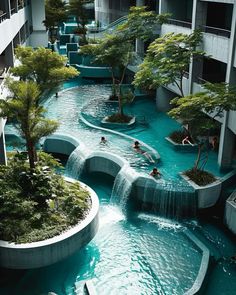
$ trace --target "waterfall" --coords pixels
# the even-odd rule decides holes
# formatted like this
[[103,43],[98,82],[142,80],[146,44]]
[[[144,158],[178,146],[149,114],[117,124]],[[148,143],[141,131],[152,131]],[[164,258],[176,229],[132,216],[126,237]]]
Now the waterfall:
[[196,217],[197,201],[194,189],[187,184],[180,182],[173,182],[159,183],[156,181],[151,180],[147,180],[144,187],[142,200],[142,204],[143,208],[150,208],[151,203],[151,209],[156,212],[161,216],[178,220],[187,217]]
[[66,175],[72,178],[77,179],[78,179],[84,168],[84,165],[87,157],[89,153],[87,149],[86,151],[86,148],[80,145],[70,154],[66,166]]
[[131,167],[124,165],[117,175],[115,179],[112,191],[111,200],[111,204],[119,204],[119,206],[123,209],[125,208],[128,198],[131,192],[133,183],[137,179],[138,175]]

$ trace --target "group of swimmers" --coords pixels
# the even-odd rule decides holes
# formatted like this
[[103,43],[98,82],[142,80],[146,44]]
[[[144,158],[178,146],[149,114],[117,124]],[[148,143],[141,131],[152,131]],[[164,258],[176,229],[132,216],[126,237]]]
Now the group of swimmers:
[[[140,154],[141,154],[148,159],[150,163],[155,163],[155,162],[151,155],[146,151],[141,148],[139,141],[134,141],[133,146],[132,146],[134,150],[135,151]],[[159,170],[155,167],[150,173],[149,175],[155,177],[153,178],[158,178],[162,175]],[[107,139],[103,136],[102,136],[100,140],[100,144],[103,145],[107,145],[108,143]]]

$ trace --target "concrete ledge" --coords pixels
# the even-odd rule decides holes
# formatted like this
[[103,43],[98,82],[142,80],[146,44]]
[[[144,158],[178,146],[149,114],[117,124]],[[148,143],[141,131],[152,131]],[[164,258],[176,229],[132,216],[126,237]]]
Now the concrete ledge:
[[[115,130],[113,130],[99,126],[97,126],[89,122],[85,118],[81,112],[81,115],[80,120],[89,127],[95,129],[104,131],[111,134],[114,134],[123,138],[125,138],[132,141],[133,142],[138,139],[122,133]],[[154,160],[158,160],[160,159],[160,155],[159,154],[155,149],[150,146],[139,140],[140,144],[147,149],[147,151],[151,153],[152,157],[156,159]]]
[[195,145],[186,144],[182,145],[184,144],[179,144],[175,142],[169,137],[165,137],[166,140],[172,145],[173,145],[173,148],[178,151],[191,152],[197,151],[198,147],[198,145],[194,144]]
[[90,78],[111,78],[111,68],[109,67],[90,66],[89,66],[78,64],[75,65],[75,66],[78,71],[80,72],[80,76]]
[[220,179],[218,179],[214,182],[205,186],[200,186],[196,184],[196,183],[192,181],[186,176],[182,173],[180,173],[181,177],[184,179],[193,187],[197,194],[198,204],[198,208],[201,209],[208,208],[214,206],[218,200],[220,196],[222,183]]
[[69,155],[73,152],[75,148],[79,146],[79,141],[74,137],[68,135],[62,134],[55,134],[47,137],[46,138],[43,144],[43,150],[46,152],[59,153],[67,155]]
[[111,128],[116,127],[129,127],[134,125],[136,120],[135,117],[131,117],[133,118],[127,123],[123,123],[113,122],[115,123],[107,121],[108,117],[109,116],[105,117],[101,122],[101,125],[105,127]]
[[210,252],[208,248],[194,235],[189,231],[184,232],[188,239],[192,241],[192,242],[196,247],[202,254],[202,257],[200,266],[197,277],[194,283],[190,289],[188,291],[183,294],[186,295],[200,294],[200,291],[202,291],[203,284],[206,277],[209,266],[210,256]]
[[91,172],[102,172],[112,176],[115,177],[124,165],[125,165],[129,166],[128,162],[122,158],[114,154],[107,152],[103,151],[105,152],[92,152],[86,160],[86,171]]
[[[81,185],[89,191],[92,203],[92,206],[90,211],[83,221],[82,221],[77,225],[58,236],[42,241],[31,243],[19,244],[9,243],[5,241],[0,241],[0,265],[3,267],[13,269],[29,269],[43,267],[57,262],[70,256],[92,240],[97,232],[98,228],[98,219],[99,203],[98,198],[95,192],[85,184],[81,183]],[[66,181],[75,182],[75,180],[66,177]]]
[[233,192],[227,200],[226,202],[225,211],[225,222],[228,228],[235,234],[236,234],[236,191],[234,192]]

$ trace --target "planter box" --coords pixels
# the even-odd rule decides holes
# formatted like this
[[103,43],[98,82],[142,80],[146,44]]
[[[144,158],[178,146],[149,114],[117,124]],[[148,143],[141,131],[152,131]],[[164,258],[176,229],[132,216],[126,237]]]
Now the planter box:
[[110,122],[107,121],[108,117],[106,117],[101,121],[101,125],[108,128],[112,128],[111,129],[115,127],[129,127],[134,125],[136,120],[135,117],[131,117],[133,118],[129,121],[131,122],[126,123]]
[[180,173],[181,177],[185,179],[195,190],[197,192],[197,196],[198,200],[197,199],[198,208],[201,209],[208,208],[214,206],[218,200],[220,196],[222,183],[219,178],[214,182],[205,186],[200,186],[198,185],[187,177],[187,176],[182,173]]
[[228,228],[235,234],[236,234],[236,192],[235,192],[233,193],[232,193],[228,199],[227,198],[225,209],[225,221],[227,225]]
[[[97,232],[98,228],[98,217],[99,203],[97,195],[92,189],[81,183],[81,185],[89,191],[92,203],[91,208],[85,219],[75,226],[59,235],[49,239],[37,242],[21,244],[10,243],[6,241],[0,241],[0,266],[3,267],[13,269],[29,269],[43,267],[57,262],[68,257],[90,242]],[[67,178],[66,181],[73,182],[76,180]]]
[[194,152],[198,150],[198,145],[196,144],[192,145],[188,144],[180,144],[175,142],[169,137],[165,137],[165,138],[169,143],[173,145],[174,149],[178,151],[190,152]]

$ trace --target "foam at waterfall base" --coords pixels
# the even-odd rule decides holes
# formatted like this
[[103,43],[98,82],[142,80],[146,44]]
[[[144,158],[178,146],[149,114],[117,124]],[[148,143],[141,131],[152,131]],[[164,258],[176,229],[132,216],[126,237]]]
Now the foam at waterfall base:
[[101,228],[107,224],[116,223],[118,222],[126,219],[125,215],[122,212],[121,208],[117,206],[107,205],[109,206],[106,206],[101,209],[103,214],[100,214],[99,227]]
[[138,218],[147,222],[150,223],[156,224],[159,227],[157,228],[163,229],[180,230],[184,230],[187,228],[185,227],[179,223],[175,221],[168,219],[156,216],[151,214],[141,213],[139,215],[138,213]]

